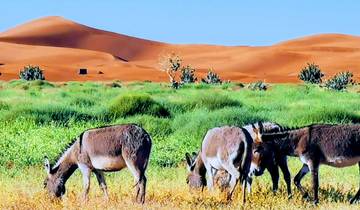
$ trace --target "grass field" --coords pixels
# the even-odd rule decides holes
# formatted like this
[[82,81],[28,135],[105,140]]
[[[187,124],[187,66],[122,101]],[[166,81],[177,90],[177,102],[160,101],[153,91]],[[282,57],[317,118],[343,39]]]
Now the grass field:
[[[272,85],[269,90],[264,92],[248,90],[237,84],[232,83],[215,86],[200,84],[186,86],[178,90],[170,89],[167,84],[140,82],[122,84],[118,82],[106,83],[80,83],[76,82],[60,83],[11,81],[0,83],[0,209],[28,209],[45,208],[49,209],[106,208],[114,209],[125,208],[144,208],[154,209],[227,208],[240,207],[240,195],[237,194],[234,202],[228,204],[220,192],[213,193],[190,191],[185,184],[186,170],[183,162],[184,153],[198,150],[203,136],[209,128],[224,125],[243,125],[260,120],[267,120],[277,122],[285,126],[302,126],[314,123],[360,123],[360,97],[357,85],[346,92],[334,92],[314,86],[289,84],[285,85]],[[119,173],[108,174],[107,178],[110,192],[110,202],[105,202],[97,185],[96,180],[92,180],[90,201],[84,205],[81,201],[81,179],[78,172],[67,182],[67,194],[62,202],[50,201],[44,192],[42,183],[45,173],[41,167],[45,154],[53,161],[64,149],[68,143],[85,129],[103,125],[130,122],[138,123],[152,135],[153,147],[148,174],[149,181],[146,207],[133,204],[133,179],[126,170]],[[355,209],[360,206],[348,206],[347,201],[356,191],[359,185],[359,172],[356,166],[343,169],[336,169],[323,166],[320,172],[320,209]],[[287,199],[283,181],[277,197],[272,195],[269,176],[267,174],[256,179],[251,197],[246,207],[250,209],[289,209],[314,208],[311,204],[303,201],[297,190],[291,200]],[[290,165],[293,176],[302,164],[296,159],[291,159]],[[310,181],[308,176],[303,182],[309,189]]]

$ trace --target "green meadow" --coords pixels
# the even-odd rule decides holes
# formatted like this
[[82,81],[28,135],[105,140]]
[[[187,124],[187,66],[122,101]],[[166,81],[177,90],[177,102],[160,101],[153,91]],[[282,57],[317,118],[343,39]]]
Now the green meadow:
[[[45,154],[52,161],[85,129],[111,124],[134,123],[141,125],[150,133],[153,143],[148,177],[149,185],[148,201],[150,209],[165,208],[232,208],[240,205],[240,199],[229,204],[217,196],[199,193],[189,192],[185,183],[186,171],[184,164],[184,153],[198,151],[203,137],[208,129],[216,126],[229,125],[241,126],[258,121],[272,121],[288,127],[298,127],[316,123],[360,123],[360,101],[359,86],[354,86],[346,91],[332,91],[317,86],[298,84],[272,84],[267,91],[254,91],[236,83],[228,83],[220,85],[194,84],[185,86],[177,90],[171,88],[165,83],[138,82],[122,83],[118,81],[110,82],[79,82],[51,83],[44,81],[27,82],[19,80],[7,82],[0,82],[0,168],[1,192],[0,208],[42,208],[45,203],[31,201],[43,197],[42,180],[46,174],[41,168]],[[344,169],[336,169],[322,166],[320,173],[320,209],[337,208],[341,209],[348,208],[347,201],[355,192],[359,184],[359,172],[357,165]],[[291,209],[296,208],[314,208],[310,204],[304,201],[295,189],[294,199],[287,200],[283,180],[279,194],[275,196],[270,193],[271,183],[268,174],[262,177],[256,178],[249,206],[255,208]],[[132,205],[128,202],[122,206],[117,203],[122,198],[132,199],[132,180],[127,171],[108,175],[111,202],[107,204],[102,203],[100,191],[93,180],[91,200],[86,208],[125,208]],[[80,208],[77,196],[81,195],[81,179],[78,173],[69,181],[67,192],[68,199],[61,203],[51,203],[49,208]],[[290,166],[293,177],[302,164],[297,159],[291,158]],[[124,186],[116,192],[116,180],[121,180]],[[166,203],[165,194],[173,198],[173,203]],[[311,183],[308,176],[304,183],[309,188]]]

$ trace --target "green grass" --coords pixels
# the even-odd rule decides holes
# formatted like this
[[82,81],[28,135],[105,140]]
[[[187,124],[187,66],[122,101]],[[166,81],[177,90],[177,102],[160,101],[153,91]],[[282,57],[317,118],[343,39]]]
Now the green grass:
[[1,83],[0,96],[0,170],[9,169],[41,164],[44,155],[54,158],[64,149],[65,145],[87,128],[120,123],[136,123],[142,126],[151,134],[154,144],[151,160],[152,164],[160,166],[176,166],[183,160],[184,152],[198,151],[203,136],[209,128],[225,125],[235,125],[240,126],[260,120],[267,120],[277,122],[285,126],[302,126],[314,123],[360,123],[360,94],[353,92],[336,92],[309,85],[271,85],[268,91],[254,91],[238,88],[236,84],[228,84],[211,86],[202,84],[188,85],[181,89],[175,90],[162,83],[134,83],[122,84],[121,88],[106,84],[89,82],[84,83],[76,82],[70,82],[62,84],[54,84],[44,81],[25,82],[20,80]]
[[[80,178],[78,174],[70,180],[68,194],[69,200],[60,205],[52,203],[47,207],[48,200],[42,200],[41,187],[44,172],[40,169],[45,155],[53,161],[65,148],[68,143],[86,129],[111,124],[136,123],[144,127],[152,135],[153,143],[149,172],[149,208],[239,208],[239,203],[226,203],[221,197],[198,193],[194,196],[188,192],[185,182],[186,173],[183,164],[185,152],[198,151],[203,137],[207,130],[215,126],[230,125],[240,126],[261,120],[277,122],[285,126],[302,126],[314,123],[360,123],[360,101],[359,86],[354,86],[346,92],[336,92],[310,85],[292,85],[272,84],[267,91],[252,91],[238,84],[228,83],[222,85],[188,84],[178,90],[170,89],[168,84],[143,82],[123,84],[84,82],[51,83],[44,81],[27,82],[16,80],[8,82],[0,82],[0,175],[1,203],[9,203],[3,208],[77,208],[78,199],[75,195],[80,194]],[[322,167],[320,173],[322,208],[347,208],[346,202],[358,186],[358,168],[356,166],[343,169],[335,169],[328,167]],[[293,201],[287,201],[283,181],[280,196],[274,197],[270,192],[270,180],[268,174],[255,180],[254,195],[249,208],[263,208],[286,209],[313,208],[310,204],[301,200],[301,196],[297,192]],[[125,187],[114,194],[109,203],[105,205],[96,201],[86,208],[133,208],[133,203],[118,204],[123,196],[131,201],[132,195],[128,190],[133,183],[127,172],[109,176],[110,189],[117,185],[116,179],[124,180]],[[293,176],[302,164],[296,159],[291,159],[290,166]],[[309,187],[310,180],[308,176],[305,180],[305,185]],[[172,203],[167,202],[170,196]],[[338,202],[334,207],[333,202]]]

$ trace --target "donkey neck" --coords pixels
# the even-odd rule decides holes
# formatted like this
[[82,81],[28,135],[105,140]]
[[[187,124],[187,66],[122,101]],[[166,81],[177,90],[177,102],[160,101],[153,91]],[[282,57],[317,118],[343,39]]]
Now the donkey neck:
[[294,130],[290,130],[286,132],[286,134],[285,138],[276,141],[277,145],[278,145],[281,152],[291,156],[297,156],[296,152],[296,148],[297,148],[300,141],[308,132],[308,127],[304,127],[306,128],[302,128]]
[[78,151],[78,141],[74,141],[76,142],[70,146],[61,156],[55,165],[52,170],[55,171],[54,176],[61,179],[65,182],[73,173],[77,168],[77,163],[76,158]]

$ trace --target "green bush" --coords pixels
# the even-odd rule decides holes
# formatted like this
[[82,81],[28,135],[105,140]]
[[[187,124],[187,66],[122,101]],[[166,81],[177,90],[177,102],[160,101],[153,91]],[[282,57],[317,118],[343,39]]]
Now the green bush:
[[70,104],[73,105],[81,107],[90,107],[94,105],[95,105],[95,101],[92,99],[84,97],[78,97],[74,99],[73,99]]
[[144,94],[130,94],[126,95],[121,95],[113,101],[109,108],[110,113],[114,115],[116,117],[125,117],[139,114],[141,115],[145,114],[157,116],[162,117],[166,117],[170,115],[170,114],[165,108],[155,101],[148,95]]
[[207,84],[221,84],[222,82],[222,81],[219,76],[219,75],[211,71],[209,71],[206,76],[206,78],[203,78],[202,81],[203,82]]
[[346,89],[348,85],[353,84],[356,82],[352,79],[353,75],[351,72],[341,72],[339,73],[338,73],[333,77],[325,82],[325,87],[328,87],[326,88],[340,91]]
[[197,79],[195,75],[195,69],[188,65],[189,66],[184,67],[181,69],[180,82],[182,84],[194,83],[198,80]]
[[1,101],[0,102],[0,110],[9,110],[10,109],[10,105],[8,103]]
[[20,79],[21,79],[29,81],[32,80],[45,80],[44,73],[43,75],[43,70],[41,70],[39,66],[32,66],[31,65],[24,67],[24,69],[22,71],[21,70],[19,75]]
[[206,109],[211,110],[220,109],[226,107],[239,107],[242,105],[239,101],[232,99],[227,96],[219,94],[210,94],[208,95],[199,95],[186,102],[185,106],[187,106],[187,110],[186,111],[197,108],[208,108]]
[[321,71],[320,67],[317,65],[313,63],[312,64],[308,63],[306,67],[303,68],[300,72],[298,76],[298,78],[306,83],[317,84],[321,83],[322,82],[322,78],[324,75]]
[[254,90],[266,91],[268,89],[268,85],[265,83],[261,81],[256,81],[258,82],[250,83],[248,86],[249,89]]

